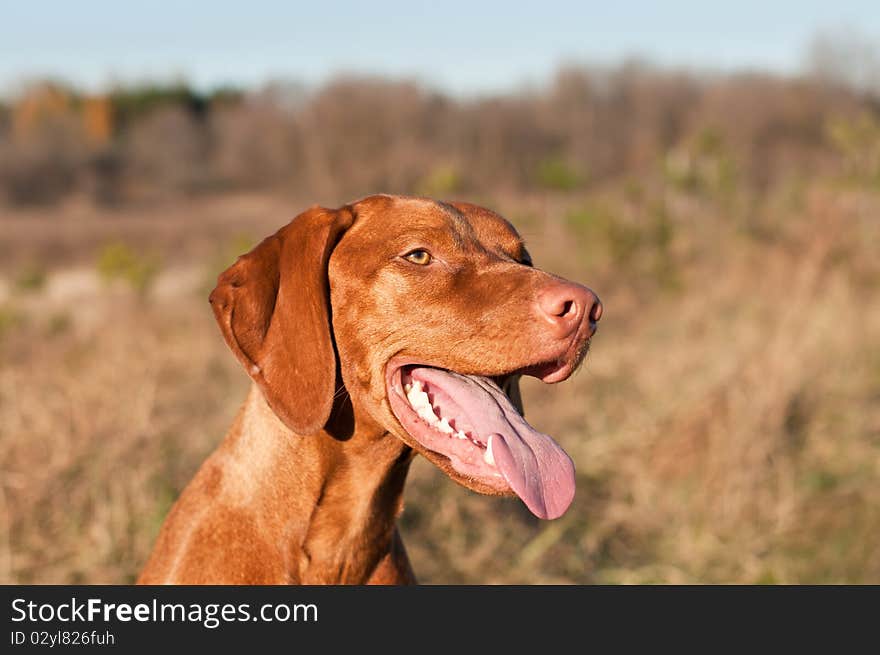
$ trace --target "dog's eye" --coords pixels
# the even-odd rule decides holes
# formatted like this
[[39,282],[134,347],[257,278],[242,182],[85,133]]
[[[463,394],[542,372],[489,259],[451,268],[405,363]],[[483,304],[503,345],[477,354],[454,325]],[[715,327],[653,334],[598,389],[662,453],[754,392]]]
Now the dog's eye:
[[429,264],[431,262],[432,258],[431,254],[422,249],[416,249],[404,255],[404,258],[412,263],[422,266]]

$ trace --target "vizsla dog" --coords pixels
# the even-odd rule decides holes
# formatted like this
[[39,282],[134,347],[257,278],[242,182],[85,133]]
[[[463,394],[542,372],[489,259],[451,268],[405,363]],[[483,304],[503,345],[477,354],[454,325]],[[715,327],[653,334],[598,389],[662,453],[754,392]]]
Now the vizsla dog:
[[518,387],[520,375],[532,375],[550,384],[567,379],[583,360],[603,308],[593,291],[534,268],[520,236],[504,218],[472,204],[378,195],[338,209],[310,208],[243,256],[221,275],[209,299],[227,344],[254,382],[226,439],[207,460],[171,510],[139,582],[183,584],[389,584],[416,582],[396,527],[407,471],[418,452],[462,485],[484,494],[518,496],[536,516],[550,520],[564,513],[573,499],[575,482],[573,461],[550,437],[536,431],[523,419]]

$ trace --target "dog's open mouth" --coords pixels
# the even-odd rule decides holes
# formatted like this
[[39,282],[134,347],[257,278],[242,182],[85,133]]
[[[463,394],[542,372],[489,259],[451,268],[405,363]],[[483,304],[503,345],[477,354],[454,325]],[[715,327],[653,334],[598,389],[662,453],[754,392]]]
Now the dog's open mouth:
[[536,516],[546,519],[557,518],[565,512],[573,499],[575,488],[574,466],[568,455],[552,438],[537,431],[525,421],[493,379],[474,375],[464,375],[444,369],[414,364],[406,364],[388,370],[388,394],[392,410],[408,434],[424,448],[446,458],[457,473],[497,492],[515,492]]

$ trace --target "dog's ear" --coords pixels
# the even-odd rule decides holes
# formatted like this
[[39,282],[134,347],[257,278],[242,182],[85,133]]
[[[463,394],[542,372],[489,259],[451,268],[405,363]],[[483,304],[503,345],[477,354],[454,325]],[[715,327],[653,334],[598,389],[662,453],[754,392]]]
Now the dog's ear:
[[524,416],[524,408],[519,384],[521,376],[519,375],[510,375],[503,383],[502,389],[508,397],[521,416]]
[[329,419],[335,389],[336,357],[331,333],[328,271],[328,260],[338,240],[355,219],[350,209],[331,210],[315,207],[301,214],[239,259],[219,276],[217,285],[209,299],[226,342],[259,387],[272,410],[296,434],[311,434],[321,429]]

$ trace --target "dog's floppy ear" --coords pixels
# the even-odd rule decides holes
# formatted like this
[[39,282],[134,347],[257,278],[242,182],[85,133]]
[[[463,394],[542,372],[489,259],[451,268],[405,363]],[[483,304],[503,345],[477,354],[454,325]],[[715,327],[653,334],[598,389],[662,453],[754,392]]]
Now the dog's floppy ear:
[[239,259],[219,276],[217,285],[209,299],[226,342],[259,387],[272,410],[295,434],[311,434],[321,429],[329,419],[335,388],[336,359],[331,333],[328,271],[328,260],[338,240],[355,219],[350,209],[331,210],[315,207],[301,214]]

